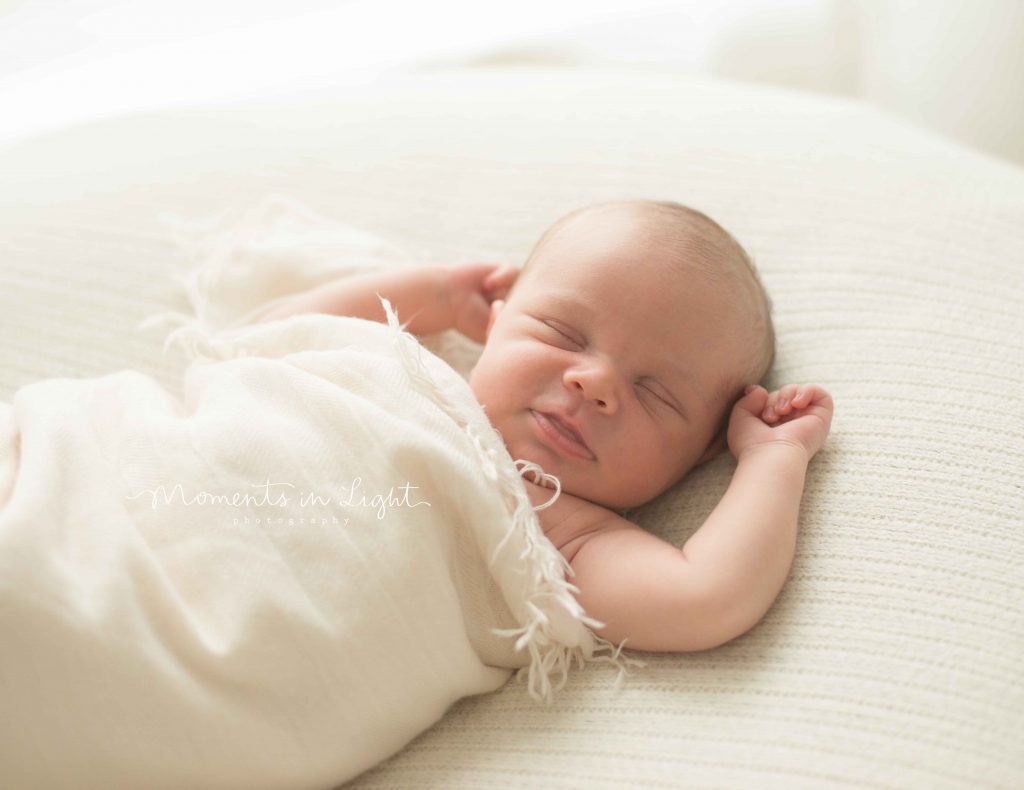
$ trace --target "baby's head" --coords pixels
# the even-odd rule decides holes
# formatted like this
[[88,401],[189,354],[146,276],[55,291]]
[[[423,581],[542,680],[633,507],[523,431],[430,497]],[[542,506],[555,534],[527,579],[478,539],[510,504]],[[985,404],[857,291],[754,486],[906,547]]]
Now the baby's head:
[[613,509],[633,507],[651,499],[725,447],[725,433],[730,409],[747,384],[760,382],[773,361],[774,341],[769,300],[744,250],[726,231],[705,215],[672,202],[625,201],[586,207],[558,220],[538,241],[506,301],[493,302],[484,350],[469,379],[474,393],[514,459],[529,459],[560,479],[564,491]]

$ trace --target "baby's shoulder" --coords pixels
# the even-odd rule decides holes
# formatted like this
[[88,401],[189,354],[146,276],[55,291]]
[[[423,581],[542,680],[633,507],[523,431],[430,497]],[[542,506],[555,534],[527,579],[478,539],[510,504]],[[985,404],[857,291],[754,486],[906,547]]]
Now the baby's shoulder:
[[[611,510],[584,499],[562,492],[551,506],[536,513],[546,536],[571,564],[575,556],[582,546],[597,535],[609,530],[634,528],[640,530],[638,526],[622,519]],[[528,493],[534,506],[547,502],[553,494],[553,490],[535,484],[524,479]]]
[[[563,494],[550,508],[538,512],[545,533],[571,565],[574,595],[588,616],[604,624],[594,630],[596,634],[617,644],[629,638],[631,647],[643,650],[681,650],[704,649],[707,632],[718,634],[719,610],[715,604],[710,605],[708,575],[696,572],[680,549],[610,510],[581,499]],[[529,493],[535,506],[550,499],[551,490],[537,487]]]

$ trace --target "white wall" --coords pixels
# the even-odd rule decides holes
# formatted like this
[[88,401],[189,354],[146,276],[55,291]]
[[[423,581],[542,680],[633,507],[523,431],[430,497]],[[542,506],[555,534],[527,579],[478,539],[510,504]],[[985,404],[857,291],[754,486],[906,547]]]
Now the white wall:
[[861,61],[861,94],[873,102],[917,122],[1024,165],[1024,2],[1017,0],[931,0],[927,2],[873,0],[864,15],[863,50]]
[[890,111],[998,155],[1024,163],[1024,0],[518,0],[514,3],[455,0],[165,0],[0,0],[0,142],[80,120],[131,110],[197,103],[215,104],[233,98],[326,89],[347,82],[369,80],[381,70],[443,64],[465,65],[525,61],[563,64],[618,63],[634,68],[667,68],[865,98]]

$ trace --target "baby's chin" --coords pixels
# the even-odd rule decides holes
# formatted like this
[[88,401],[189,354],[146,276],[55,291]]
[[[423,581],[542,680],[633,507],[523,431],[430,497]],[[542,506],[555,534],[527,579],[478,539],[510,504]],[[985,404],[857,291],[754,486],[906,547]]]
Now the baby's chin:
[[[608,496],[607,482],[602,479],[581,474],[578,470],[565,469],[535,460],[534,462],[547,474],[559,479],[560,496],[570,496],[610,510],[621,512],[635,505],[643,504],[641,500],[631,497],[628,502],[615,496]],[[535,480],[539,484],[554,490],[555,483]],[[530,480],[535,479],[530,475]]]
[[630,490],[622,480],[611,483],[605,477],[598,475],[589,475],[579,470],[566,471],[561,479],[562,492],[618,513],[643,505],[657,496],[659,492],[652,492],[645,488],[641,490]]

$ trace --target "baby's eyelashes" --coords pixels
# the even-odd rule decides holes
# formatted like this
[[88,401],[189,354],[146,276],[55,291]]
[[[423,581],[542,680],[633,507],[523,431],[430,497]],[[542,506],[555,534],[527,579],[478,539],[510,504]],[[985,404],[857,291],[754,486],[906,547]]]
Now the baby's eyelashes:
[[642,390],[643,390],[645,395],[652,398],[656,401],[670,408],[675,409],[674,405],[667,397],[662,394],[655,388],[640,381],[637,386]]
[[578,339],[572,336],[569,331],[554,323],[545,320],[542,323],[552,331],[563,339],[576,346],[582,348],[585,344]]

